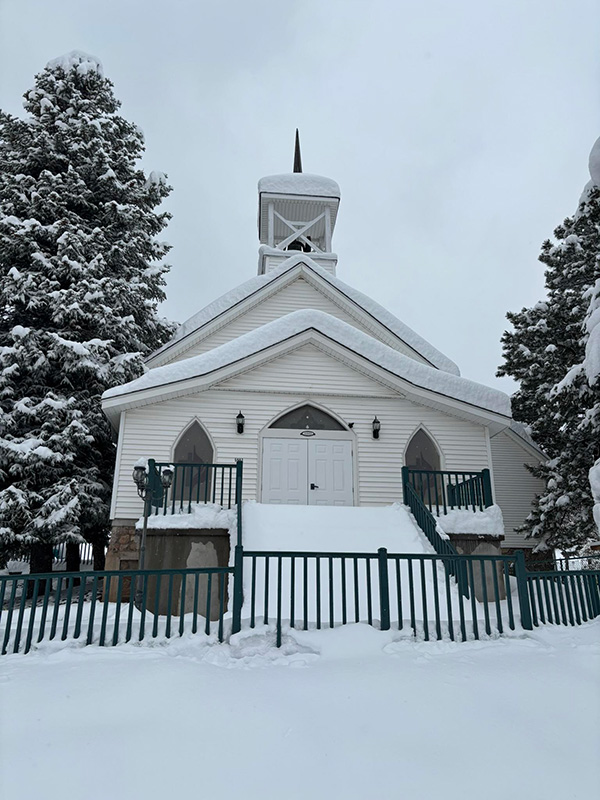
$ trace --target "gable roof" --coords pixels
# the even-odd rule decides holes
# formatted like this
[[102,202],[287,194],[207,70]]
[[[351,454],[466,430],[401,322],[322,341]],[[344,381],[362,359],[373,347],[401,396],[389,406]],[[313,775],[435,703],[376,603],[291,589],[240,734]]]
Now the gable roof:
[[239,365],[257,354],[265,353],[279,344],[295,340],[299,335],[310,331],[319,336],[344,347],[349,358],[364,360],[372,366],[419,389],[434,393],[439,397],[458,401],[493,415],[510,418],[510,398],[503,392],[417,362],[348,324],[324,312],[313,310],[299,310],[266,324],[231,341],[197,356],[152,369],[134,381],[107,390],[103,395],[103,408],[114,413],[120,407],[130,404],[125,398],[137,393],[162,394],[163,387],[170,387],[179,394],[194,390],[188,383],[203,376],[212,376],[211,385],[223,379],[222,370],[235,364]]
[[305,254],[295,254],[282,263],[280,267],[267,274],[254,277],[218,298],[180,325],[171,340],[146,359],[150,363],[164,355],[171,349],[190,339],[208,324],[231,311],[238,305],[252,296],[264,291],[270,286],[274,292],[279,287],[277,282],[297,267],[313,273],[336,292],[341,294],[362,311],[388,330],[413,351],[439,370],[458,376],[460,371],[457,365],[414,331],[375,301],[341,281],[317,264]]

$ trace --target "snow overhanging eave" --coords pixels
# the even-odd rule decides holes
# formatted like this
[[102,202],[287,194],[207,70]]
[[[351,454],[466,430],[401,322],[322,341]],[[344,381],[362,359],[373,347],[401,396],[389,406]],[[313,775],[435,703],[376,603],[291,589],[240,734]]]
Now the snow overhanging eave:
[[102,406],[114,427],[118,425],[118,419],[121,412],[132,408],[160,402],[189,394],[202,392],[220,383],[257,367],[307,343],[317,344],[334,357],[341,357],[351,368],[353,363],[361,367],[360,371],[369,375],[375,380],[388,386],[394,391],[412,401],[488,426],[492,434],[499,432],[510,425],[511,418],[505,414],[418,384],[374,362],[364,355],[356,352],[325,333],[315,328],[308,328],[279,341],[201,374],[163,383],[159,385],[129,391],[103,399]]

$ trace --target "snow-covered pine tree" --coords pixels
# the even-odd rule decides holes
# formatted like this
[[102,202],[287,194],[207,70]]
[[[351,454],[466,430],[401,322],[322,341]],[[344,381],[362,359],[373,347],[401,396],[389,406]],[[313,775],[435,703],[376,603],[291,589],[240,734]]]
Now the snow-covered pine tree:
[[555,547],[568,551],[579,550],[595,535],[588,473],[598,455],[598,440],[590,436],[586,426],[591,396],[580,367],[584,355],[585,343],[583,327],[589,302],[589,291],[600,275],[600,189],[594,185],[586,187],[574,217],[566,219],[554,232],[555,241],[544,242],[540,259],[547,267],[545,274],[547,298],[532,308],[506,315],[515,329],[502,335],[504,362],[497,375],[510,375],[519,381],[519,388],[512,399],[514,417],[527,425],[532,436],[549,456],[548,463],[533,468],[532,472],[546,482],[546,489],[536,501],[524,527],[528,534],[538,539],[537,549]]
[[77,552],[76,543],[86,540],[95,544],[96,565],[108,534],[108,512],[114,456],[111,432],[99,405],[103,390],[141,375],[144,356],[167,341],[173,326],[156,315],[157,304],[164,299],[166,265],[161,262],[170,247],[156,240],[170,215],[154,211],[171,190],[162,174],[145,175],[137,165],[144,149],[142,131],[118,115],[119,104],[97,58],[75,52],[49,63],[35,79],[35,87],[24,95],[28,118],[21,120],[0,111],[0,554],[31,548],[32,572],[50,569],[53,544],[66,541],[72,558]]
[[[589,302],[584,327],[585,352],[582,367],[587,384],[586,391],[586,414],[582,426],[585,433],[596,443],[600,443],[600,250],[596,255],[598,266],[598,278],[588,292]],[[590,487],[594,503],[593,516],[600,535],[600,444],[596,453],[597,458],[589,472]],[[590,192],[592,188],[600,189],[600,137],[595,143],[590,154],[589,165],[591,180],[585,191]]]

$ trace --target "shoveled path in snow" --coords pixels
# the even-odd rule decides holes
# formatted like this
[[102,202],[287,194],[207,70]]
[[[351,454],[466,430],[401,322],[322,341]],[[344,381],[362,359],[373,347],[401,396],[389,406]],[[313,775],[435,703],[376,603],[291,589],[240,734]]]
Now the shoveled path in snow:
[[374,553],[381,547],[386,547],[391,553],[434,553],[433,549],[402,504],[378,507],[294,506],[290,505],[273,505],[248,502],[243,505],[243,542],[245,549],[252,550],[351,552]]
[[571,800],[595,797],[600,780],[597,752],[599,729],[600,621],[577,628],[545,628],[520,637],[485,642],[414,644],[360,624],[323,632],[294,633],[281,652],[272,647],[273,634],[241,634],[229,645],[211,645],[202,637],[187,637],[167,645],[69,648],[57,641],[30,655],[0,657],[0,797],[24,800],[63,800],[67,796],[89,800],[161,800],[186,796],[211,800],[307,800],[439,800]]

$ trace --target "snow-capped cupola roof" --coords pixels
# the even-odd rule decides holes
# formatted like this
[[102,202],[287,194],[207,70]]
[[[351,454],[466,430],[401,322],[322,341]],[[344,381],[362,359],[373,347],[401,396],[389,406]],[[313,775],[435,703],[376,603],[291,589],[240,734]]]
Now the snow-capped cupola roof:
[[332,179],[317,175],[305,173],[285,173],[287,174],[272,175],[261,178],[258,183],[259,194],[266,193],[292,195],[302,195],[327,198],[340,199],[341,193],[339,185]]
[[364,367],[368,364],[372,370],[388,376],[389,380],[402,379],[402,393],[416,392],[421,398],[438,403],[457,401],[477,411],[510,418],[510,398],[503,392],[422,364],[382,343],[345,322],[323,312],[315,310],[299,310],[268,323],[233,340],[200,355],[150,370],[136,380],[107,390],[102,397],[104,410],[111,416],[132,402],[132,396],[144,393],[163,395],[165,390],[174,396],[199,389],[198,381],[203,383],[204,388],[227,377],[227,372],[242,371],[251,367],[250,361],[255,358],[270,358],[272,349],[278,345],[293,347],[299,336],[303,334],[342,349],[343,357],[353,362],[358,359]]

